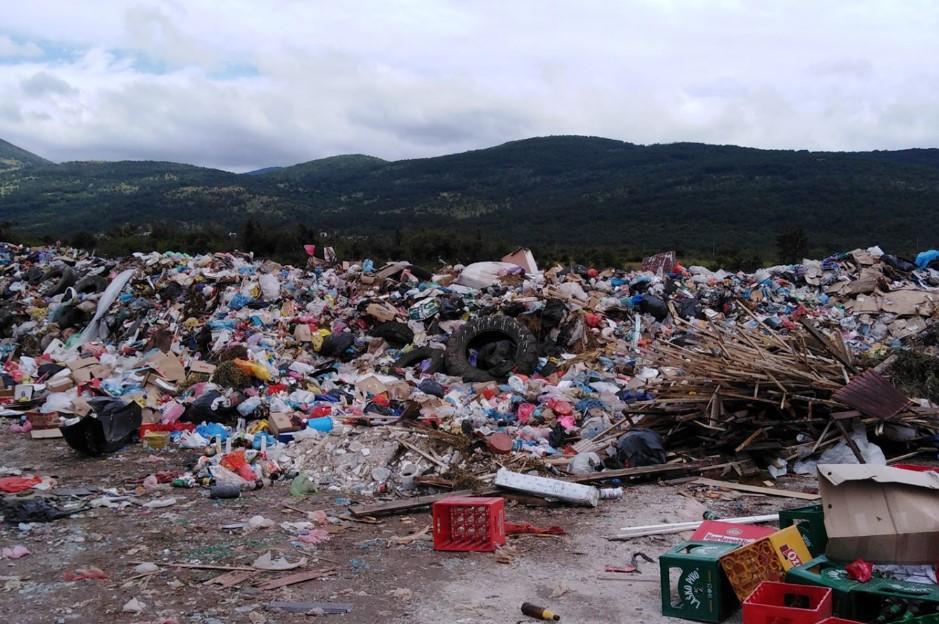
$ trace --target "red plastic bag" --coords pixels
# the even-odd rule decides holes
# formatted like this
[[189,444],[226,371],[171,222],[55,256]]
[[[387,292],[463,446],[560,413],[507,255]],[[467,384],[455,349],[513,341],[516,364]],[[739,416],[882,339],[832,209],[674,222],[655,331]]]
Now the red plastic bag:
[[63,575],[63,580],[68,581],[95,580],[108,580],[107,574],[97,567],[89,567],[87,568],[79,568],[73,571],[66,571]]
[[873,564],[872,564],[861,559],[857,559],[845,567],[848,577],[859,582],[864,583],[868,581],[872,578]]
[[18,493],[30,489],[42,481],[41,477],[35,476],[24,477],[20,476],[10,476],[0,478],[0,491],[7,493]]

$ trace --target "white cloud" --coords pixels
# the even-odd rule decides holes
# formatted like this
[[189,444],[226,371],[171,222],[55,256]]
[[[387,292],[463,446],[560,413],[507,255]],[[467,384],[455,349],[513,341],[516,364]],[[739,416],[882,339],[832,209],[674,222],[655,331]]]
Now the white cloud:
[[42,56],[43,52],[42,48],[33,42],[18,43],[8,36],[0,35],[0,59],[7,58],[7,59],[18,58],[29,58]]
[[0,76],[0,136],[51,158],[149,158],[184,161],[241,170],[341,153],[364,152],[387,158],[427,156],[481,147],[533,135],[573,133],[605,136],[639,143],[697,141],[775,148],[862,149],[939,146],[939,71],[930,60],[939,56],[939,4],[864,0],[764,3],[690,0],[568,3],[414,0],[343,3],[285,0],[87,1],[33,0],[3,20],[0,55],[5,41],[42,41],[46,55],[6,62]]

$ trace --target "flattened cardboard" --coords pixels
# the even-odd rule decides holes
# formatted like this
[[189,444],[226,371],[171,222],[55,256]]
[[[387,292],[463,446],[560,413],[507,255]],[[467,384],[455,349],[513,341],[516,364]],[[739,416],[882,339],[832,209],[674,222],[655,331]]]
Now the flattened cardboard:
[[374,376],[369,376],[356,382],[355,386],[358,391],[371,395],[377,395],[387,391],[387,386]]
[[691,536],[691,541],[699,541],[729,543],[744,545],[749,544],[773,534],[776,530],[772,528],[753,525],[737,524],[712,520],[705,520]]
[[185,370],[181,362],[178,357],[167,354],[161,354],[150,362],[151,367],[164,379],[174,383],[179,383],[185,380],[186,376]]
[[73,372],[83,368],[96,365],[99,363],[97,358],[91,357],[87,357],[69,361],[66,365],[73,371]]
[[58,427],[53,429],[34,429],[30,431],[30,435],[31,439],[54,439],[63,437],[61,430]]
[[74,415],[79,417],[83,417],[87,415],[91,412],[91,406],[83,397],[77,397],[72,399],[73,411]]
[[933,564],[939,560],[939,474],[931,472],[918,472],[885,466],[865,464],[824,464],[818,466],[820,491],[824,507],[825,527],[829,537],[826,554],[830,559],[848,561],[860,558],[874,563],[893,564]]
[[190,363],[190,372],[195,373],[210,374],[208,375],[214,374],[216,367],[215,365],[201,360],[192,360]]
[[298,324],[294,331],[294,339],[299,342],[305,342],[307,343],[312,342],[312,333],[309,325],[305,324]]

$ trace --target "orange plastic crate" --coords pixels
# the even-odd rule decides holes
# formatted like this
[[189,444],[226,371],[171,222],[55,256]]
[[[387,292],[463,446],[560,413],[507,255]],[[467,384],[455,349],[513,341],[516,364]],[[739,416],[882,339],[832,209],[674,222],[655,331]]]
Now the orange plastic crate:
[[832,615],[832,591],[828,588],[768,581],[763,581],[742,604],[743,624],[816,624]]
[[495,550],[506,542],[505,530],[504,499],[497,497],[450,497],[434,503],[432,507],[434,549],[445,551],[465,551],[490,552]]

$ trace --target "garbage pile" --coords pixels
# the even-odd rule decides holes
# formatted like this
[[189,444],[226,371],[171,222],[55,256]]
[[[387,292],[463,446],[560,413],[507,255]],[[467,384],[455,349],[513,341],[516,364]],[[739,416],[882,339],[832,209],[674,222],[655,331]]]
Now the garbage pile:
[[428,270],[409,263],[337,262],[331,253],[296,268],[238,253],[205,254],[143,253],[112,260],[63,247],[30,248],[7,244],[0,247],[0,342],[3,415],[15,420],[11,428],[39,439],[61,436],[78,452],[93,456],[110,453],[139,438],[147,448],[183,447],[200,452],[172,481],[180,487],[226,485],[245,491],[287,478],[299,492],[324,488],[361,494],[410,493],[421,487],[480,488],[502,468],[565,476],[713,458],[715,453],[757,452],[763,463],[796,460],[842,442],[855,451],[851,425],[901,425],[911,441],[936,430],[935,409],[927,400],[915,402],[901,395],[890,414],[869,406],[852,384],[889,353],[930,335],[939,285],[939,269],[905,262],[875,248],[746,274],[680,266],[672,254],[652,258],[639,272],[564,265],[541,271],[529,251],[521,249],[500,261]]

